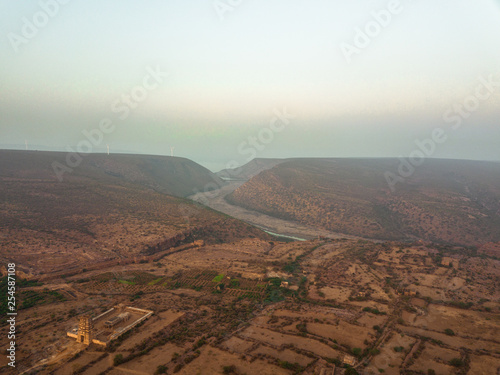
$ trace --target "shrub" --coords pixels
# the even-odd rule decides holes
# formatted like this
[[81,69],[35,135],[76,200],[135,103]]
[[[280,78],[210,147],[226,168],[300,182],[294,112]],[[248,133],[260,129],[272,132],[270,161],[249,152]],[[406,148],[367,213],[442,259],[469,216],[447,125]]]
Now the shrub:
[[180,364],[176,365],[176,366],[173,371],[175,373],[179,372],[182,368],[183,366],[183,364]]
[[448,328],[444,330],[445,334],[450,336],[454,336],[455,335],[454,331]]
[[124,359],[122,354],[119,354],[115,355],[113,362],[114,366],[117,366],[124,362]]
[[296,325],[296,328],[301,332],[307,333],[305,332],[307,332],[307,328],[306,323],[300,323]]
[[464,363],[460,358],[454,358],[449,361],[450,365],[454,366],[455,367],[461,367],[465,364]]
[[231,281],[230,279],[230,285],[232,288],[236,288],[240,286],[240,281],[236,279],[232,279]]
[[353,348],[352,350],[352,354],[358,357],[361,356],[362,352],[362,349],[360,348]]
[[167,372],[167,367],[164,365],[159,365],[156,370],[155,373],[155,375],[164,374]]
[[231,365],[229,366],[223,366],[223,374],[232,374],[236,372],[236,368],[235,365]]

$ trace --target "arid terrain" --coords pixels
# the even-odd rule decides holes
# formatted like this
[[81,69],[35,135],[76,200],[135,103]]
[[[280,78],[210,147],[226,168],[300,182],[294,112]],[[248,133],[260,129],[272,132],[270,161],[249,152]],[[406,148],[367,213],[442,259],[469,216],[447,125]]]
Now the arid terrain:
[[[41,374],[89,374],[164,373],[199,374],[223,373],[248,374],[319,374],[322,369],[342,369],[345,363],[351,363],[358,373],[420,374],[432,368],[439,374],[495,374],[500,365],[500,314],[498,269],[500,260],[478,254],[467,248],[435,246],[429,243],[406,244],[391,242],[382,244],[352,240],[322,240],[286,243],[249,239],[223,244],[181,249],[155,261],[114,267],[56,279],[34,286],[28,284],[19,290],[19,361],[26,369],[35,366]],[[155,311],[153,316],[129,335],[105,349],[95,346],[85,347],[64,335],[76,323],[77,317],[85,313],[98,314],[120,303]]]
[[[7,258],[20,264],[18,270],[27,274],[40,275],[50,272],[66,271],[70,268],[80,270],[98,262],[122,260],[153,253],[149,247],[154,247],[156,251],[174,244],[194,242],[201,234],[210,232],[213,241],[223,241],[225,236],[246,237],[257,233],[266,236],[262,232],[233,219],[202,207],[180,197],[213,185],[224,184],[219,178],[194,162],[179,158],[121,155],[90,155],[71,173],[66,174],[62,182],[57,179],[51,167],[53,161],[64,163],[64,153],[0,151],[0,170],[0,257],[5,265]],[[224,226],[224,235],[218,237],[217,230]]]
[[[0,356],[0,372],[8,374],[237,374],[415,374],[487,375],[500,373],[500,242],[491,237],[474,246],[424,240],[398,241],[371,240],[345,236],[315,223],[316,211],[311,209],[308,225],[264,215],[223,202],[226,194],[249,186],[239,180],[199,195],[200,201],[221,209],[222,213],[165,191],[171,178],[184,182],[179,191],[206,191],[206,185],[218,179],[195,182],[187,171],[166,174],[159,189],[146,182],[113,176],[85,166],[60,183],[34,160],[25,154],[15,167],[4,167],[0,182],[2,186],[1,271],[5,275],[7,262],[17,264],[16,370],[8,368],[6,355]],[[95,343],[86,345],[68,336],[84,316],[93,319],[119,306],[153,312],[146,320],[121,333],[106,346]],[[7,348],[6,304],[2,304],[0,345]],[[289,163],[284,162],[249,179],[251,186]],[[271,235],[248,223],[274,230],[280,235],[305,235],[302,241]],[[1,278],[1,294],[7,295],[7,279]],[[101,329],[109,323],[102,321],[95,326]]]
[[395,159],[291,159],[255,176],[226,197],[229,203],[283,219],[298,222],[308,226],[351,235],[388,240],[411,240],[420,239],[450,244],[469,245],[500,241],[500,163],[448,160],[426,160],[411,176],[396,186],[396,190],[392,192],[383,174],[387,172],[397,173],[399,160]]

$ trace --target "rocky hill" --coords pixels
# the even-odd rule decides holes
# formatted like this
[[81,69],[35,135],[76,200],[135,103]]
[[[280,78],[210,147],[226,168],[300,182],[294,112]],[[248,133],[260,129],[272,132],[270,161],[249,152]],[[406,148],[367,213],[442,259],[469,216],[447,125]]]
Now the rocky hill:
[[27,178],[42,179],[48,181],[77,181],[81,179],[104,181],[115,184],[129,183],[143,187],[147,187],[166,194],[182,197],[190,195],[197,191],[214,189],[225,184],[221,179],[204,167],[188,159],[175,157],[126,154],[87,154],[79,159],[72,154],[59,152],[23,151],[0,150],[0,177],[6,178]]
[[180,234],[189,233],[194,228],[204,236],[197,235],[195,239],[203,239],[209,242],[230,242],[236,238],[259,237],[269,239],[268,235],[256,228],[180,197],[189,194],[192,190],[209,188],[223,182],[206,169],[187,159],[136,155],[89,155],[71,172],[65,173],[63,180],[59,182],[51,167],[53,161],[64,163],[65,153],[0,151],[0,260],[17,262],[25,273],[41,273],[71,265],[111,259],[129,258]]
[[399,160],[395,159],[297,159],[287,161],[257,175],[225,198],[231,203],[278,217],[337,232],[379,239],[391,239],[396,240],[421,239],[454,244],[471,245],[500,241],[500,163],[452,160],[426,160],[422,166],[418,167],[412,176],[399,183],[395,192],[391,191],[384,175],[388,171],[397,173]]

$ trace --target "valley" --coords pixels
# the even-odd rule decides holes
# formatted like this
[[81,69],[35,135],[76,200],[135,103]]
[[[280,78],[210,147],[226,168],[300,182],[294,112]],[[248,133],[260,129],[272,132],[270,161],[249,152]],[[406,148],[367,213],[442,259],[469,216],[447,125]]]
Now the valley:
[[219,189],[208,192],[200,192],[188,197],[194,201],[243,221],[279,235],[295,237],[302,239],[311,239],[319,237],[334,238],[361,238],[355,236],[319,229],[296,222],[268,215],[243,207],[232,204],[227,201],[226,197],[244,184],[242,181],[227,181],[225,186]]
[[[8,374],[137,374],[307,374],[403,374],[490,375],[500,370],[500,244],[493,230],[489,237],[474,236],[476,245],[450,243],[406,236],[402,239],[381,238],[377,232],[368,232],[374,239],[358,237],[358,216],[350,219],[348,214],[366,206],[366,183],[341,193],[335,169],[318,181],[318,172],[309,166],[320,162],[322,174],[331,166],[332,160],[261,160],[241,169],[240,181],[223,181],[216,175],[181,159],[101,155],[89,160],[60,183],[50,170],[51,161],[60,154],[11,153],[0,167],[1,204],[0,291],[7,296],[7,263],[16,263],[16,370],[9,368],[6,355],[0,358],[0,372]],[[452,213],[482,204],[478,211],[490,214],[496,198],[494,187],[484,182],[482,200],[463,201],[453,207],[442,190],[426,191],[425,197],[438,194]],[[351,234],[338,233],[321,222],[327,202],[350,207],[343,217]],[[336,161],[344,174],[351,170],[352,178],[360,179],[355,161]],[[9,325],[4,314],[0,323],[0,345],[6,348]],[[421,205],[424,194],[403,196]],[[374,186],[372,196],[378,196],[381,186]]]
[[393,193],[384,178],[385,172],[397,169],[398,159],[291,159],[259,174],[237,188],[225,198],[228,203],[282,219],[321,229],[374,239],[412,241],[420,239],[442,243],[472,246],[487,242],[500,242],[500,163],[444,160],[434,159],[428,160]]

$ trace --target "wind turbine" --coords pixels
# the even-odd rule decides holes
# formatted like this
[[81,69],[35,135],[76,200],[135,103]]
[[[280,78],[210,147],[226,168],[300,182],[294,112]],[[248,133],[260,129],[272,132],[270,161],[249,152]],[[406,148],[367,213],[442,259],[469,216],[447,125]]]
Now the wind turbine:
[[107,155],[109,155],[109,144],[105,145],[107,146]]
[[26,139],[25,142],[25,149],[28,150],[28,144]]
[[173,146],[171,146],[171,157],[175,156],[174,155],[174,151],[175,147]]

